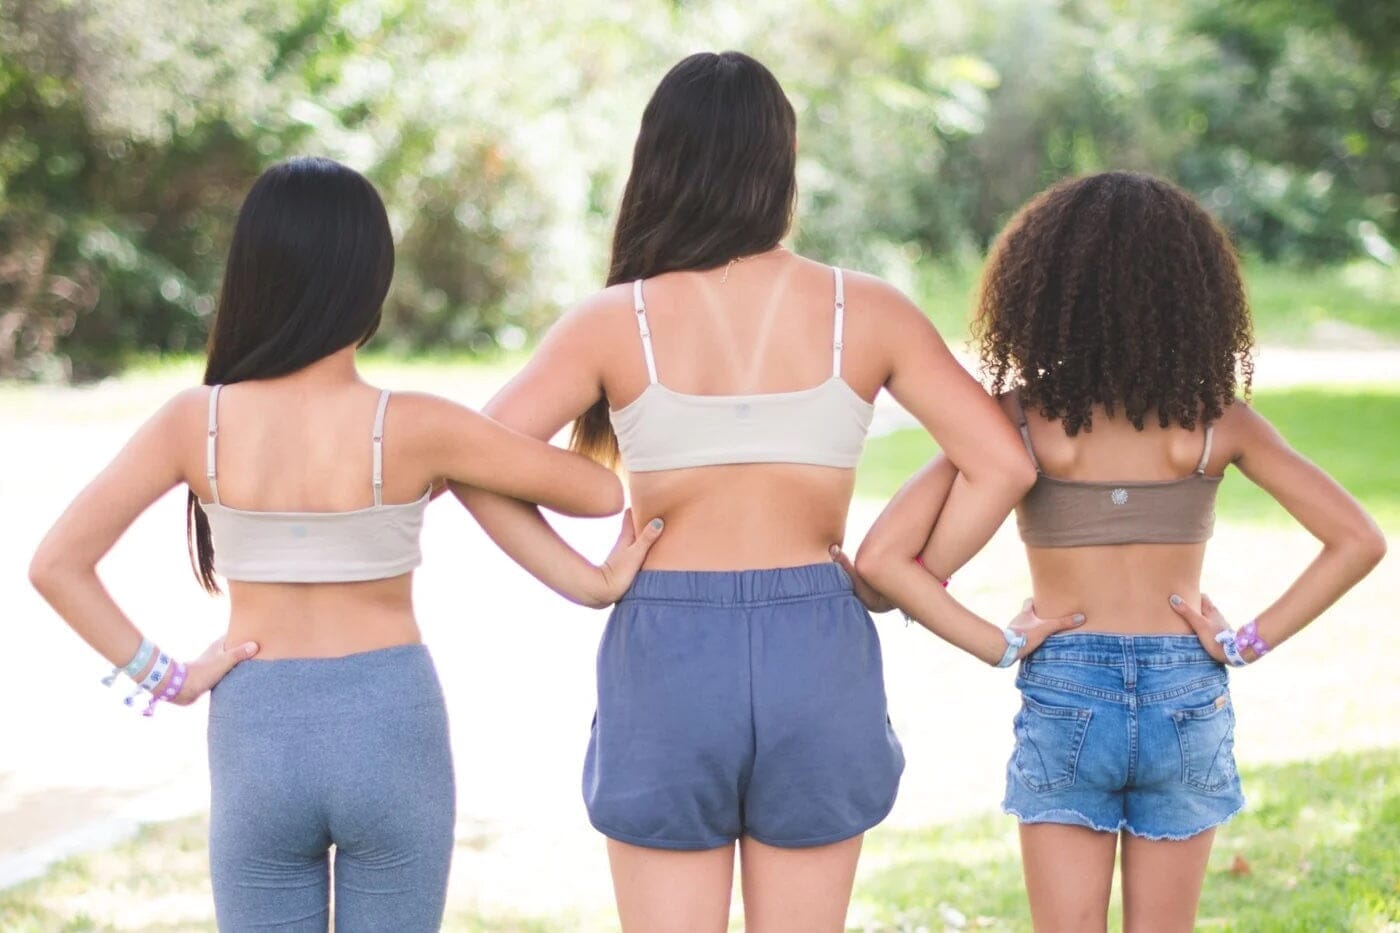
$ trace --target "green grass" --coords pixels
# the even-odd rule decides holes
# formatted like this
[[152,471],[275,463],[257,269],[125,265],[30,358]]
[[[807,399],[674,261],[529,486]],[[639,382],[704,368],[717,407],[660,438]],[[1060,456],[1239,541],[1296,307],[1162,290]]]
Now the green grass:
[[[1320,761],[1245,768],[1243,777],[1250,807],[1220,831],[1210,863],[1197,926],[1238,931],[1380,931],[1400,922],[1400,748],[1330,756]],[[207,821],[192,818],[146,828],[138,837],[109,850],[73,858],[54,866],[41,878],[0,893],[0,929],[10,933],[69,933],[138,928],[150,932],[213,930],[206,855]],[[875,830],[867,839],[851,913],[852,929],[886,933],[943,928],[946,907],[964,914],[973,929],[1029,930],[1013,819],[990,814],[918,831]],[[449,910],[445,931],[542,931],[591,928],[602,918],[501,916]],[[1249,867],[1245,875],[1231,870],[1238,857]]]
[[[1400,385],[1373,387],[1302,387],[1256,393],[1254,405],[1295,448],[1325,469],[1364,504],[1383,526],[1400,527],[1400,472],[1393,466],[1400,461]],[[873,498],[888,498],[915,471],[934,455],[938,448],[923,430],[907,429],[870,440],[857,473],[857,495]],[[1232,468],[1222,486],[1217,503],[1218,516],[1231,521],[1277,524],[1292,521],[1285,511],[1265,493]]]
[[[1317,762],[1245,768],[1243,777],[1250,808],[1220,830],[1212,854],[1199,911],[1198,928],[1246,931],[1380,931],[1400,922],[1400,749],[1333,756]],[[942,928],[945,907],[962,913],[974,929],[1029,930],[1029,915],[1021,880],[1015,822],[1010,817],[991,815],[921,831],[877,831],[868,836],[863,859],[883,865],[857,887],[851,918],[864,921],[866,930],[899,931]],[[1237,856],[1248,867],[1247,874],[1232,872]]]
[[[1345,264],[1309,268],[1245,260],[1243,270],[1258,344],[1300,346],[1333,344],[1362,349],[1400,342],[1400,268],[1388,268],[1368,259]],[[911,297],[923,307],[951,347],[961,349],[967,341],[969,320],[975,305],[980,265],[926,261],[915,268]],[[1329,329],[1325,324],[1344,325]]]

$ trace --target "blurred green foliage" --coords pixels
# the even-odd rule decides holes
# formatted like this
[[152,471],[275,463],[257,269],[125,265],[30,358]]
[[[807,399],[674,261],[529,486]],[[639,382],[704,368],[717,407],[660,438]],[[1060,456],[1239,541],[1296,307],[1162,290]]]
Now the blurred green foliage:
[[129,352],[178,351],[202,344],[233,217],[242,194],[263,166],[297,153],[325,153],[364,171],[384,192],[399,243],[399,267],[381,340],[404,349],[517,347],[602,277],[611,224],[642,106],[666,68],[695,48],[744,48],[773,67],[800,113],[798,248],[885,274],[916,294],[929,262],[975,262],[1012,209],[1058,176],[1107,168],[1154,170],[1183,182],[1228,224],[1244,248],[1265,258],[1308,263],[1368,255],[1392,264],[1400,223],[1400,7],[1349,0],[822,0],[689,0],[587,4],[440,0],[0,0],[0,377],[77,378],[110,370]]

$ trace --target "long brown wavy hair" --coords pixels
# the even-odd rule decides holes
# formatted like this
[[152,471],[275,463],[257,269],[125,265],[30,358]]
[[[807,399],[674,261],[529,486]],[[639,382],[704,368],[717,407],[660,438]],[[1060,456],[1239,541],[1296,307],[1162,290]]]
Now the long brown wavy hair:
[[[609,286],[670,271],[713,269],[735,258],[775,248],[790,227],[796,196],[796,123],[793,109],[773,74],[758,61],[740,52],[692,54],[675,65],[662,79],[644,111],[615,230],[607,282]],[[569,447],[610,467],[617,465],[619,453],[606,399],[600,399],[574,423]]]
[[1226,233],[1190,195],[1169,182],[1142,173],[1108,172],[1061,182],[1035,197],[1016,214],[996,241],[984,269],[974,330],[992,393],[1019,386],[1026,402],[1047,419],[1060,421],[1069,436],[1092,429],[1092,408],[1099,403],[1111,418],[1120,410],[1139,431],[1151,415],[1162,428],[1175,424],[1187,429],[1219,419],[1240,388],[1248,398],[1252,384],[1252,325],[1235,253]]

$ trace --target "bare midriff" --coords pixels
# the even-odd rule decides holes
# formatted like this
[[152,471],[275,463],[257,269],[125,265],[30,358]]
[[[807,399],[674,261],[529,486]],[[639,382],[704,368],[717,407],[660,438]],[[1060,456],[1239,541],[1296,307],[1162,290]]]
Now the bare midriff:
[[1191,544],[1134,544],[1064,548],[1027,548],[1036,612],[1043,617],[1056,617],[1082,611],[1088,620],[1075,631],[1126,634],[1193,634],[1191,627],[1170,607],[1169,598],[1173,593],[1197,606],[1205,543]]
[[255,641],[259,646],[259,660],[338,657],[422,641],[412,606],[411,573],[387,579],[352,583],[260,583],[231,581],[227,584],[231,607],[227,644]]
[[658,516],[666,522],[665,531],[649,552],[644,569],[724,571],[789,567],[830,562],[829,547],[842,541],[854,483],[854,470],[790,464],[736,464],[631,474],[629,478],[634,518],[639,524]]

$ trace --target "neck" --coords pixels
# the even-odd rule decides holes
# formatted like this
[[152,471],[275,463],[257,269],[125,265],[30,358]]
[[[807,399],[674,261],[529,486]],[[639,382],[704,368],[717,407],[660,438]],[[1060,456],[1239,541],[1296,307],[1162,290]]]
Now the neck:
[[350,345],[293,372],[269,381],[305,387],[334,385],[361,381],[356,366],[356,346]]

